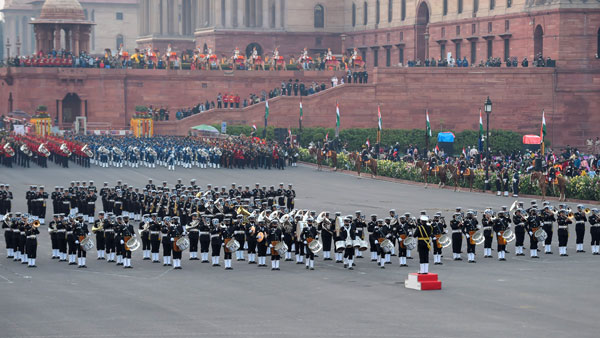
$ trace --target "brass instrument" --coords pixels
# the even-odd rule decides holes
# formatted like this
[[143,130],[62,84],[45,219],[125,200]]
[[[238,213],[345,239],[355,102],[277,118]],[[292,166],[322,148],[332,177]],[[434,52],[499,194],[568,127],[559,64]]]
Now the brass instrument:
[[144,222],[144,224],[142,228],[143,229],[139,229],[139,233],[141,237],[142,233],[149,230],[149,222]]
[[112,151],[118,156],[122,156],[123,154],[122,150],[119,148],[115,146],[113,146]]
[[63,153],[65,155],[68,157],[71,156],[72,152],[71,151],[65,143],[63,143],[60,145],[60,149]]
[[21,151],[26,155],[29,157],[31,157],[33,154],[27,145],[28,144],[22,144],[20,147],[20,151]]
[[586,215],[586,216],[590,214],[591,212],[590,208],[586,208],[585,207],[584,212]]
[[39,225],[41,225],[39,220],[35,220],[32,224],[33,229],[34,228],[37,228],[41,226]]
[[44,143],[41,143],[38,147],[38,152],[42,154],[45,157],[49,157],[51,154],[49,150],[46,147]]
[[197,227],[200,221],[199,220],[195,220],[190,223],[191,224],[186,225],[185,230],[188,231],[192,229]]
[[569,212],[569,214],[567,216],[568,219],[572,221],[574,221],[574,219],[575,217],[573,212]]
[[14,150],[10,145],[9,143],[5,143],[3,147],[4,152],[5,152],[10,156],[8,157],[13,157],[15,154]]
[[86,156],[91,158],[94,155],[92,151],[86,143],[81,149],[82,152],[86,154]]
[[105,220],[103,220],[100,222],[98,227],[94,226],[93,226],[91,230],[93,234],[94,233],[97,233],[95,232],[104,230],[104,224]]

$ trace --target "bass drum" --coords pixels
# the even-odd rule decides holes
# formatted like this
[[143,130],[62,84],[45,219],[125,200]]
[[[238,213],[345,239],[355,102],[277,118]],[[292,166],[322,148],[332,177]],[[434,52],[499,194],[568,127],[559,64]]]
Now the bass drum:
[[388,239],[386,239],[382,241],[380,245],[383,250],[385,253],[389,253],[394,249],[394,245],[393,242]]
[[141,245],[141,242],[136,238],[138,237],[132,237],[126,241],[126,249],[130,251],[134,251],[138,249]]
[[189,248],[190,244],[190,242],[188,238],[186,237],[180,237],[175,243],[179,251],[183,251]]
[[91,250],[94,248],[94,244],[93,240],[91,236],[88,236],[80,242],[80,243],[82,250],[86,251],[86,252]]
[[508,229],[503,232],[502,236],[507,243],[509,243],[515,240],[515,233],[510,229]]
[[475,244],[475,245],[479,245],[483,243],[485,240],[484,233],[483,235],[483,230],[477,230],[473,235],[472,239]]
[[309,244],[308,242],[308,247],[311,251],[311,252],[315,254],[321,251],[322,249],[322,244],[317,240],[312,240]]
[[[282,241],[278,243],[272,248],[281,256],[284,256],[287,252],[288,251],[288,247],[285,243],[285,242]],[[239,246],[239,243],[238,244]]]
[[345,248],[346,248],[345,243],[345,241],[336,241],[335,244],[335,250],[337,253],[341,253],[344,252]]
[[235,252],[241,247],[240,243],[236,240],[235,239],[231,239],[226,245],[226,247],[231,253]]
[[409,250],[414,250],[417,246],[417,240],[413,237],[406,237],[403,241],[405,247]]
[[538,242],[543,242],[546,240],[547,236],[547,234],[545,230],[543,229],[538,229],[534,234]]

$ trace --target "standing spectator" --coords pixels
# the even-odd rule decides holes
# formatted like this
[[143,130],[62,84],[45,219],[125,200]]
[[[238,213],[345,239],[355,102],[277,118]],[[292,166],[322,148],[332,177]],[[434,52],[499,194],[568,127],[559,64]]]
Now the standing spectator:
[[218,93],[217,98],[217,108],[222,108],[222,97],[221,93]]

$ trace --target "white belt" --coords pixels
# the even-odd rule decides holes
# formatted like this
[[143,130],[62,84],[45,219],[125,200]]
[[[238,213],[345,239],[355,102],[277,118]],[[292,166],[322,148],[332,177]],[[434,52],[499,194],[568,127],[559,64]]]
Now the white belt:
[[583,225],[586,223],[584,222],[576,222],[576,225],[581,225],[579,224]]
[[543,223],[546,225],[550,225],[553,223],[550,221],[546,222]]
[[20,232],[21,235],[25,235],[25,232]]
[[211,235],[211,238],[216,238],[220,236],[221,235]]
[[58,232],[64,232],[67,230],[63,229],[59,229],[59,230],[56,231]]
[[568,226],[558,226],[559,229],[568,229]]
[[452,233],[462,233],[462,230],[452,230]]
[[492,230],[492,227],[491,226],[487,226],[482,228],[484,230]]
[[73,234],[73,231],[68,231],[65,233],[69,234]]
[[150,234],[155,235],[157,235],[161,233],[158,231],[150,231]]
[[32,239],[36,239],[36,236],[34,235],[29,235],[31,236],[27,236],[27,238]]
[[114,230],[112,229],[106,229],[103,231],[108,232],[114,232]]
[[202,235],[210,235],[210,232],[208,232],[200,231],[199,234]]
[[96,203],[94,202],[88,202],[88,204],[92,205]]
[[189,232],[197,232],[200,230],[196,229],[193,229],[189,230]]
[[17,229],[13,229],[12,231],[17,233],[21,232]]
[[515,225],[516,226],[522,226],[520,227],[524,226],[524,223],[520,223]]
[[234,231],[234,235],[246,234],[245,233],[244,231]]
[[600,227],[600,224],[595,224],[597,225],[593,225],[590,227]]

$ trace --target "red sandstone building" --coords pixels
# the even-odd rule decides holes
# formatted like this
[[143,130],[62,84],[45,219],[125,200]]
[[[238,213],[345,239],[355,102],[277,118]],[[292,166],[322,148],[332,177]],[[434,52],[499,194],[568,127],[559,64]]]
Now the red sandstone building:
[[[317,53],[330,47],[337,53],[357,47],[366,58],[370,71],[369,84],[347,84],[303,99],[304,126],[335,126],[335,101],[340,101],[342,128],[376,126],[376,106],[380,103],[385,128],[424,128],[424,111],[429,110],[433,128],[458,131],[478,128],[478,111],[487,95],[495,102],[490,124],[494,128],[515,130],[522,133],[538,133],[542,109],[546,113],[549,137],[554,145],[579,144],[600,134],[600,61],[597,57],[600,40],[600,6],[597,2],[576,0],[474,0],[422,1],[411,0],[373,1],[304,0],[142,1],[139,10],[139,45],[164,49],[169,42],[179,49],[207,45],[218,53],[229,55],[235,47],[259,46],[266,54],[278,46],[282,55],[297,54],[304,46]],[[329,82],[332,76],[342,77],[343,72],[248,72],[34,68],[0,68],[0,108],[3,113],[11,109],[32,112],[37,105],[44,104],[63,127],[69,127],[77,116],[87,116],[88,123],[125,129],[136,105],[155,105],[169,107],[171,111],[215,98],[218,93],[236,93],[243,97],[280,86],[281,82],[296,78],[304,82]],[[409,60],[446,57],[448,53],[475,61],[495,57],[515,56],[521,61],[525,56],[531,61],[538,52],[557,61],[557,68],[444,68],[398,67]],[[200,123],[261,124],[264,113],[264,104],[243,109],[217,110],[192,116],[184,120],[157,123],[156,132],[186,134],[189,127]],[[299,97],[279,97],[270,102],[270,126],[296,127]]]

